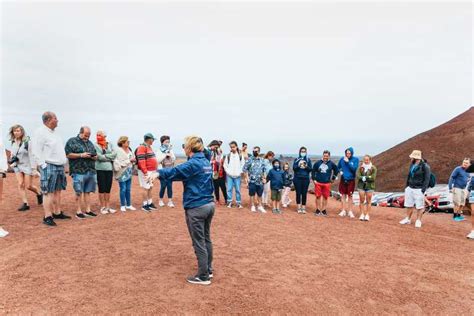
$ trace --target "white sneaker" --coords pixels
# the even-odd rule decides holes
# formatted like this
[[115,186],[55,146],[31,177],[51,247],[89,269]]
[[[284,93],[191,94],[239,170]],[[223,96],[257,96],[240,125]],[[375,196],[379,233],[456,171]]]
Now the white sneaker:
[[363,220],[368,221],[370,220],[370,219],[369,215],[367,215],[369,214],[365,215],[365,219]]
[[416,228],[421,228],[422,224],[421,220],[416,220],[415,225]]
[[345,217],[347,213],[345,212],[347,211],[343,210],[339,213],[339,216],[344,217]]
[[158,204],[159,204],[159,207],[164,207],[165,205],[165,204],[161,199]]
[[365,215],[363,214],[361,214],[359,218],[360,221],[365,221]]
[[127,206],[126,209],[129,210],[134,211],[137,209],[132,206]]
[[100,209],[100,213],[104,215],[108,214],[108,212],[107,208],[104,208],[104,207]]
[[287,208],[289,206],[287,204],[283,204],[282,206],[283,208]]
[[404,219],[399,222],[399,224],[404,225],[411,224],[411,222],[409,218],[405,217]]
[[0,226],[0,238],[3,238],[5,237],[10,233],[8,232],[2,228]]
[[239,208],[237,209],[241,209],[244,207],[239,203],[237,207]]
[[257,212],[256,208],[253,204],[251,207],[251,212]]
[[349,211],[348,213],[348,217],[352,218],[356,218],[355,217],[352,211]]
[[121,212],[126,212],[127,210],[125,206],[121,206],[120,209]]
[[306,212],[305,208],[302,208],[301,210],[301,214],[306,214]]
[[473,239],[474,241],[474,230],[472,230],[466,237],[469,239]]
[[116,210],[112,208],[108,208],[108,212],[112,214],[116,213]]
[[258,212],[259,211],[262,213],[266,213],[266,211],[263,206],[259,206],[258,208]]
[[231,202],[227,204],[227,208],[232,208],[232,202]]
[[167,205],[168,207],[172,208],[176,207],[175,206],[173,202],[174,201],[169,201]]

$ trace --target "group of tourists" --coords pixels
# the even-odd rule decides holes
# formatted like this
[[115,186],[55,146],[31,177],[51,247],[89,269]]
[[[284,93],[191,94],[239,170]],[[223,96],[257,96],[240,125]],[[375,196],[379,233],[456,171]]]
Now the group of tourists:
[[[142,193],[141,210],[148,212],[167,206],[173,208],[173,181],[184,181],[183,203],[188,227],[198,261],[198,274],[187,279],[190,283],[209,284],[212,277],[212,243],[210,237],[210,227],[216,203],[232,208],[243,209],[241,186],[247,187],[250,198],[250,211],[265,213],[270,201],[273,214],[280,214],[291,205],[290,192],[296,190],[296,210],[298,214],[306,214],[308,188],[313,181],[316,200],[315,216],[328,217],[327,205],[333,183],[339,179],[338,187],[341,199],[340,217],[355,218],[353,196],[356,189],[359,194],[359,220],[368,222],[377,179],[377,169],[369,155],[365,155],[360,163],[351,147],[346,149],[342,158],[336,164],[331,158],[331,153],[326,149],[322,154],[322,158],[315,162],[310,159],[306,147],[301,147],[292,164],[276,159],[273,152],[269,151],[262,156],[260,146],[254,146],[249,154],[247,144],[243,143],[241,147],[234,141],[230,142],[228,154],[224,154],[223,142],[215,139],[206,146],[200,137],[188,137],[183,145],[188,161],[175,166],[176,158],[168,135],[160,136],[159,146],[154,146],[156,139],[150,132],[144,135],[143,142],[133,151],[127,136],[121,136],[115,145],[109,142],[105,131],[97,130],[95,142],[91,141],[91,129],[86,126],[80,127],[78,135],[69,139],[65,145],[55,129],[58,125],[58,118],[53,112],[45,112],[42,116],[43,124],[34,133],[31,140],[21,125],[15,125],[10,128],[11,156],[7,164],[3,150],[0,170],[2,181],[8,167],[14,170],[22,203],[18,210],[26,211],[30,209],[26,191],[34,192],[38,205],[43,205],[44,213],[43,224],[56,227],[56,220],[71,219],[61,209],[61,192],[66,189],[67,181],[65,166],[69,164],[69,172],[76,198],[75,217],[79,219],[93,218],[99,215],[91,209],[91,193],[98,192],[101,215],[117,213],[111,205],[110,194],[114,180],[119,184],[120,212],[135,211],[131,199],[131,186],[135,165],[138,173],[138,180]],[[406,216],[399,224],[410,225],[412,216],[416,211],[415,227],[419,229],[427,201],[425,193],[432,184],[433,176],[429,166],[419,150],[414,150],[410,156],[411,161],[407,178],[404,203],[407,210]],[[471,161],[467,158],[454,170],[449,181],[449,188],[453,193],[455,208],[453,218],[457,221],[464,220],[462,210],[467,200],[474,206],[474,179]],[[159,179],[160,187],[158,206],[153,202],[153,188]],[[40,177],[40,189],[34,185],[34,177]],[[0,238],[9,233],[0,227]],[[467,237],[474,239],[474,228]],[[165,204],[165,192],[168,199]]]

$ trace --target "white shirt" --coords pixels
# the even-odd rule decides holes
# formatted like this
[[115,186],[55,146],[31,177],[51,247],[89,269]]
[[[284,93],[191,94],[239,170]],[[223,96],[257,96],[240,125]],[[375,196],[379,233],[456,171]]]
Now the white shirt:
[[63,141],[61,137],[53,130],[44,125],[43,125],[36,130],[32,139],[32,167],[40,166],[44,167],[46,163],[57,165],[64,165],[68,162],[66,155]]
[[224,159],[224,169],[229,176],[235,178],[240,177],[242,173],[244,164],[245,164],[245,160],[238,152],[234,153],[230,152]]

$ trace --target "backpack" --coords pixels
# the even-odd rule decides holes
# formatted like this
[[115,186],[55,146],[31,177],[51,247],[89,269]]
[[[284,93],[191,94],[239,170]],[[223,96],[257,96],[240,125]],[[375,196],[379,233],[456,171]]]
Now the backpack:
[[[230,152],[226,157],[227,159],[227,163],[230,163],[230,154],[231,156]],[[240,152],[239,151],[239,155],[240,163],[242,160],[242,156]]]
[[[432,188],[436,186],[436,182],[437,183],[435,174],[432,172],[430,172],[430,178],[428,186],[430,188]],[[427,163],[424,163],[424,172],[426,172],[426,167]]]

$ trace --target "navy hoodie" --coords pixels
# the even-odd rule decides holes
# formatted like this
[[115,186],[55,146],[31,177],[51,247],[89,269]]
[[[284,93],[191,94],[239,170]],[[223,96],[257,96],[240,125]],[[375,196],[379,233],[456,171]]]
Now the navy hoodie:
[[284,171],[280,168],[277,170],[273,168],[269,172],[267,176],[267,181],[270,181],[270,184],[271,190],[279,190],[283,189],[284,183]]
[[339,171],[339,170],[335,163],[330,160],[327,162],[322,161],[324,160],[320,160],[314,164],[312,172],[312,178],[313,180],[318,182],[319,183],[329,183],[336,178]]
[[183,201],[183,205],[185,210],[196,208],[210,203],[214,201],[214,190],[212,174],[213,175],[211,164],[203,152],[199,152],[194,154],[188,161],[175,167],[163,169],[159,170],[160,179],[175,181],[183,181],[184,186]]
[[359,165],[359,160],[358,158],[354,156],[354,151],[352,147],[350,147],[344,151],[344,155],[347,150],[348,150],[352,153],[351,158],[350,157],[349,162],[345,162],[343,156],[340,160],[337,167],[343,174],[342,178],[344,179],[342,180],[348,181],[355,180],[356,174],[357,169]]
[[[294,174],[294,178],[307,178],[309,181],[309,177],[312,170],[312,165],[311,161],[307,156],[303,158],[301,155],[294,161],[293,166]],[[304,169],[300,168],[299,165],[300,161],[302,161],[302,160],[306,161],[307,165],[308,166]]]

